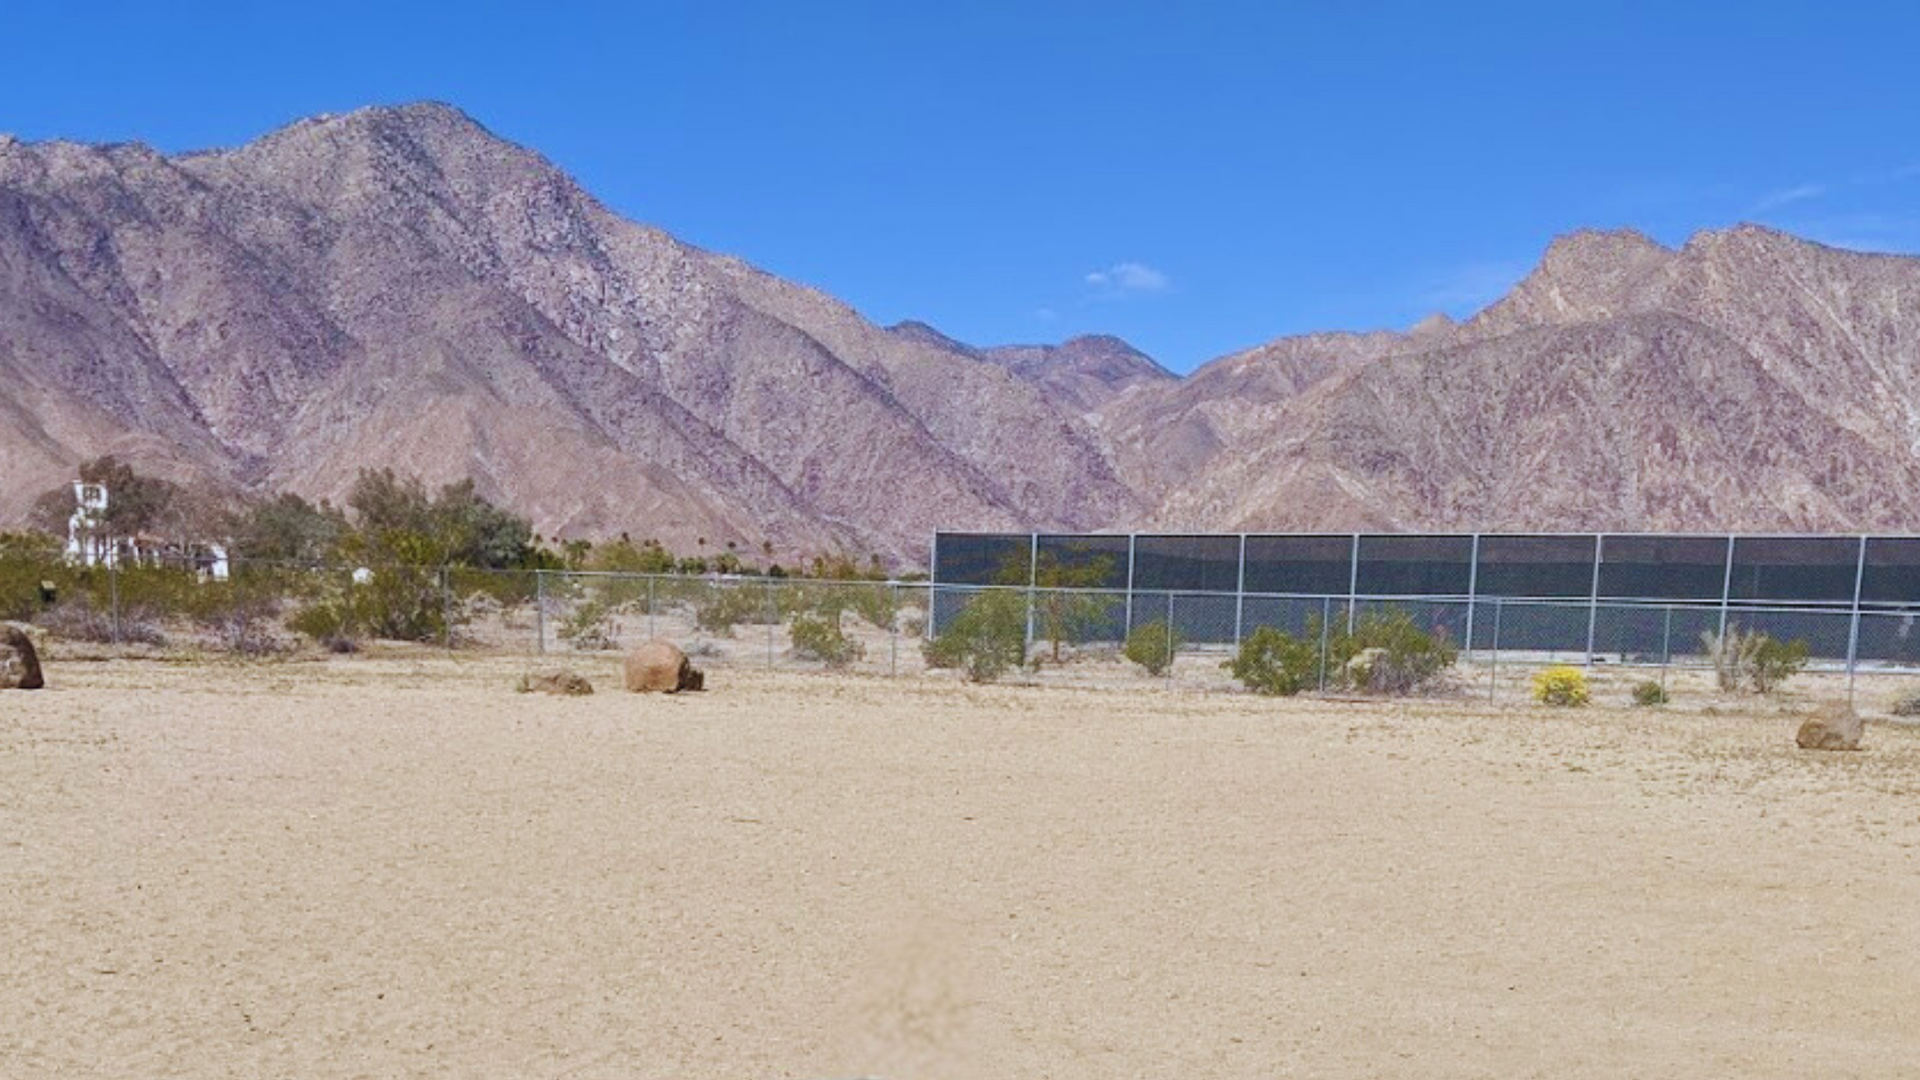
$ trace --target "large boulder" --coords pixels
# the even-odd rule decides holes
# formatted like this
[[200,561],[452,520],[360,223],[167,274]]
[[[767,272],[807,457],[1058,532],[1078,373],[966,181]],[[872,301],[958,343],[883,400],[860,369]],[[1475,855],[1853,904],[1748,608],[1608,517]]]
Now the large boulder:
[[692,667],[685,653],[670,642],[656,638],[641,645],[627,654],[623,662],[624,682],[627,690],[635,692],[655,692],[670,693],[702,690],[704,685],[704,673]]
[[0,624],[0,689],[40,689],[45,685],[38,654],[32,638],[23,627],[10,623]]
[[521,678],[516,690],[525,693],[544,693],[568,696],[590,695],[594,692],[590,681],[578,673],[563,669],[554,669],[529,672]]
[[1799,748],[1813,750],[1852,751],[1860,748],[1864,727],[1863,719],[1847,705],[1833,705],[1825,708],[1802,724],[1797,733],[1796,741]]

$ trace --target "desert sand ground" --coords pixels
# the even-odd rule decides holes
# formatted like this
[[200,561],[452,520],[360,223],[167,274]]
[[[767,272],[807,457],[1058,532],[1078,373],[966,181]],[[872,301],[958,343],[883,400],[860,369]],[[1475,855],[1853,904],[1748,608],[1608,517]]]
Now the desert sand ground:
[[565,700],[509,692],[525,661],[421,657],[265,664],[55,661],[48,692],[0,695],[0,1075],[138,1077],[1822,1077],[1920,1075],[1920,732],[1875,723],[1865,753],[1814,755],[1792,749],[1793,716],[1777,710],[1542,710],[1477,702],[1363,704],[1070,686],[981,688],[931,681],[724,670],[705,694],[645,699],[617,693],[610,659],[581,663],[603,692]]

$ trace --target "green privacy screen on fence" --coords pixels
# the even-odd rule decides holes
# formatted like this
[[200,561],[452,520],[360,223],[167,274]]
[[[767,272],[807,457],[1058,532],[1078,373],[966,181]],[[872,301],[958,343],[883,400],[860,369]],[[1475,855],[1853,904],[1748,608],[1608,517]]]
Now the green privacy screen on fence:
[[1109,614],[1095,630],[1101,638],[1118,638],[1140,623],[1167,618],[1189,643],[1231,644],[1259,625],[1297,631],[1315,615],[1343,618],[1392,605],[1469,647],[1628,657],[1695,651],[1701,632],[1718,632],[1730,622],[1807,643],[1816,657],[1920,664],[1920,536],[1865,536],[1597,534],[994,534],[942,532],[934,538],[930,570],[935,592],[930,630],[938,627],[982,588],[1074,588],[1110,594]]

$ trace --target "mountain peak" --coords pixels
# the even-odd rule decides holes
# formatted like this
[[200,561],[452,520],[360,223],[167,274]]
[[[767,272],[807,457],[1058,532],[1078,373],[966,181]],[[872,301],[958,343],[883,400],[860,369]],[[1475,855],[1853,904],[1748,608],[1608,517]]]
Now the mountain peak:
[[1616,229],[1581,228],[1557,236],[1549,244],[1543,257],[1543,263],[1640,258],[1653,255],[1671,255],[1673,251],[1639,230],[1624,226]]
[[1627,228],[1610,230],[1580,229],[1553,239],[1537,266],[1506,296],[1467,322],[1479,331],[1500,333],[1528,326],[1605,317],[1629,309],[1637,292],[1679,254],[1637,230]]
[[924,321],[910,319],[898,322],[886,328],[888,332],[902,338],[970,356],[977,356],[979,351],[974,347],[951,337]]

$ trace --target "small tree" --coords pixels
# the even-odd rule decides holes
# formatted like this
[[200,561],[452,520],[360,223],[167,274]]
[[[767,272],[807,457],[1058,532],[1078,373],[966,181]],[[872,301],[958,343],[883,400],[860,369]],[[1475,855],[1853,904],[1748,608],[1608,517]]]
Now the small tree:
[[1026,607],[1024,595],[1012,589],[988,589],[975,595],[923,649],[928,666],[939,668],[961,668],[975,682],[993,681],[1010,669],[1018,668],[1025,660]]
[[1127,659],[1139,665],[1153,676],[1162,676],[1170,669],[1181,642],[1178,636],[1163,619],[1156,619],[1137,626],[1128,635],[1122,649]]
[[1108,617],[1112,604],[1110,597],[1092,591],[1107,583],[1113,574],[1114,562],[1111,556],[1101,555],[1068,561],[1049,549],[1039,552],[1035,563],[1033,583],[1037,589],[1034,610],[1041,633],[1050,643],[1052,663],[1061,663],[1063,643],[1085,641],[1090,631]]

